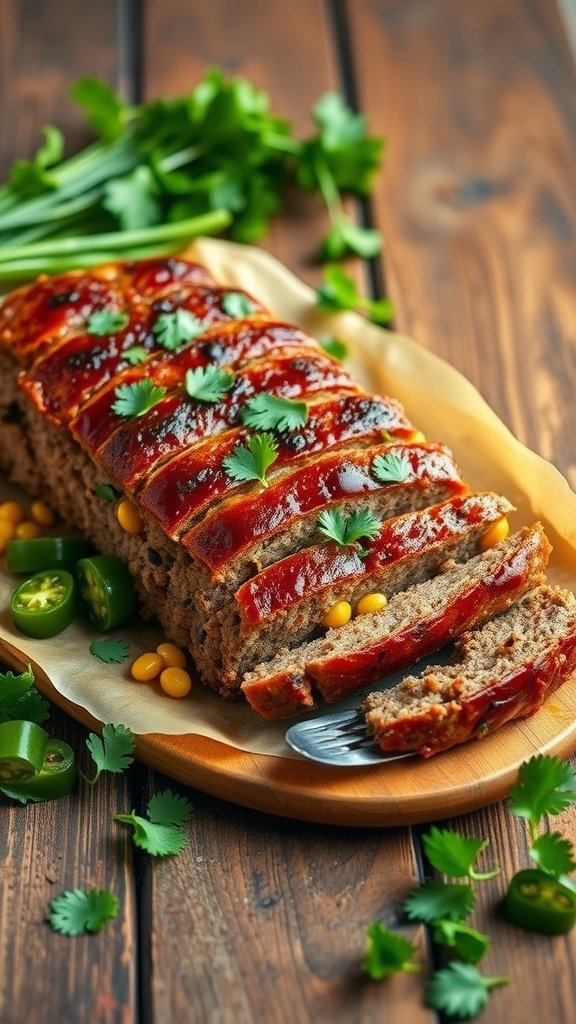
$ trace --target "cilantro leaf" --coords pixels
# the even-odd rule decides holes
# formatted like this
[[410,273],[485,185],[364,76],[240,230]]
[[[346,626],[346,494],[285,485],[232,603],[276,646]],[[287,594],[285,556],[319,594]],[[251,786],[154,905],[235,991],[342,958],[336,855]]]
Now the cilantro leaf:
[[150,820],[156,824],[181,825],[189,821],[193,813],[193,804],[185,797],[168,789],[157,793],[151,798],[148,804],[147,813]]
[[84,77],[74,84],[70,91],[72,98],[88,113],[88,122],[104,141],[109,142],[117,138],[121,133],[131,114],[130,108],[126,106],[108,83],[96,78]]
[[52,125],[45,125],[42,130],[44,135],[44,142],[39,148],[32,161],[21,159],[15,161],[11,168],[9,182],[10,190],[23,199],[31,198],[57,188],[59,183],[56,175],[46,169],[57,163],[62,159],[64,148],[64,138],[60,130]]
[[470,837],[465,837],[455,832],[433,826],[428,834],[423,837],[423,844],[426,855],[433,867],[451,877],[469,877],[476,880],[485,880],[496,876],[501,872],[499,868],[483,873],[476,872],[473,867],[477,857],[488,845],[489,841]]
[[481,960],[490,947],[491,941],[488,936],[460,922],[443,919],[434,922],[435,928],[433,934],[433,941],[451,948],[462,959],[470,963],[476,964]]
[[117,333],[125,329],[129,322],[129,315],[125,312],[119,310],[105,309],[94,311],[87,320],[86,329],[88,334],[102,337]]
[[420,966],[412,960],[416,953],[415,946],[403,936],[388,929],[379,920],[368,925],[366,950],[362,965],[363,970],[373,980],[378,981],[384,979],[397,972],[416,972],[420,970]]
[[92,641],[89,648],[91,654],[98,658],[105,663],[122,663],[128,658],[130,651],[129,643],[119,638],[105,638]]
[[389,299],[370,300],[360,294],[353,279],[338,266],[330,263],[325,269],[324,282],[317,291],[317,305],[322,309],[329,312],[334,312],[344,310],[353,310],[365,312],[372,321],[379,324],[388,324],[393,317],[393,308]]
[[135,844],[153,856],[162,856],[178,854],[186,845],[186,835],[182,826],[190,819],[193,809],[189,801],[170,790],[165,790],[152,797],[148,804],[146,818],[139,816],[133,811],[129,814],[117,814],[115,820],[129,824],[134,828],[133,839]]
[[83,778],[88,784],[93,785],[97,782],[102,772],[121,773],[134,761],[132,755],[135,749],[134,735],[131,730],[123,725],[108,724],[103,726],[101,737],[94,733],[90,733],[86,741],[87,747],[96,766],[96,775],[91,779],[81,773]]
[[354,112],[338,93],[328,92],[322,96],[313,109],[313,118],[318,130],[317,135],[304,143],[297,165],[297,175],[299,183],[304,188],[315,189],[319,187],[318,174],[319,158],[323,163],[335,189],[359,195],[369,194],[375,172],[379,167],[384,140],[380,138],[367,136],[367,122],[365,117]]
[[411,466],[406,456],[393,452],[386,455],[380,455],[376,456],[372,465],[372,474],[380,483],[393,482],[402,483],[407,481],[412,474]]
[[423,885],[413,890],[409,895],[404,904],[405,911],[409,919],[432,923],[439,919],[462,920],[473,910],[475,901],[474,893],[471,885],[461,884],[449,884],[437,881],[428,881]]
[[346,359],[349,353],[347,344],[343,341],[337,338],[331,337],[327,337],[320,341],[321,347],[333,358],[342,361]]
[[185,380],[185,389],[188,396],[198,401],[211,403],[220,402],[225,393],[231,389],[236,378],[232,371],[214,366],[199,367],[186,371]]
[[249,399],[246,403],[241,415],[242,420],[245,425],[264,431],[276,430],[280,432],[284,431],[297,430],[305,425],[308,417],[308,407],[306,403],[278,397],[269,393],[262,392]]
[[146,361],[149,353],[143,346],[134,346],[127,349],[122,353],[122,358],[132,366],[139,365]]
[[547,755],[536,755],[521,766],[517,783],[510,792],[511,809],[515,815],[528,819],[533,830],[537,826],[541,819],[548,815],[557,815],[567,808],[576,798],[576,773],[568,763]]
[[340,215],[334,221],[320,248],[320,258],[323,260],[338,261],[350,255],[357,255],[364,259],[374,258],[382,250],[382,234],[378,231],[357,225],[344,215]]
[[347,516],[338,510],[324,509],[318,517],[318,527],[320,532],[329,539],[342,546],[347,546],[355,543],[363,538],[374,540],[382,525],[382,521],[367,508],[361,508],[353,511]]
[[161,401],[166,392],[166,386],[156,386],[149,378],[132,383],[119,385],[114,392],[116,400],[112,406],[112,410],[116,415],[127,418],[143,416]]
[[426,987],[426,1005],[433,1009],[462,1020],[471,1019],[487,1006],[490,990],[497,986],[508,984],[508,979],[503,977],[486,978],[475,967],[469,964],[455,962],[442,970],[435,972]]
[[205,328],[203,322],[187,310],[179,308],[173,312],[160,314],[152,326],[152,330],[155,335],[158,344],[170,351],[176,351],[186,343],[202,334]]
[[257,309],[254,303],[248,296],[241,292],[230,291],[225,293],[222,299],[222,309],[232,318],[240,319],[248,316]]
[[0,673],[0,723],[22,720],[40,724],[49,717],[49,704],[34,687],[34,675],[30,665],[26,671],[16,675],[9,671],[5,673]]
[[264,487],[268,486],[266,475],[267,469],[278,459],[278,445],[270,433],[262,433],[250,436],[245,447],[239,444],[223,461],[224,468],[228,476],[239,481],[258,480]]
[[557,832],[547,832],[538,836],[533,843],[529,854],[541,870],[557,878],[564,874],[568,874],[576,869],[576,864],[572,843]]
[[100,931],[108,921],[113,920],[118,915],[119,899],[109,890],[92,888],[87,890],[76,889],[62,893],[59,897],[52,899],[50,903],[50,912],[47,916],[47,920],[55,931],[68,936],[76,936],[85,932],[95,933]]
[[116,501],[122,493],[112,486],[113,485],[102,483],[104,484],[97,484],[93,489],[93,493],[105,501],[112,502]]
[[158,198],[159,187],[151,170],[147,165],[140,165],[127,175],[109,180],[104,184],[103,207],[115,216],[121,229],[126,230],[140,229],[159,224],[162,219],[162,208]]

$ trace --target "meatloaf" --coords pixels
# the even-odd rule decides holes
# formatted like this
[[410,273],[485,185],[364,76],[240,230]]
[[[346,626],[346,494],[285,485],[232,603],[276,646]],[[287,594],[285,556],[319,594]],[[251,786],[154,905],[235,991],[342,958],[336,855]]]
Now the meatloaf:
[[[303,330],[278,320],[247,292],[218,285],[205,268],[181,257],[116,263],[36,281],[7,297],[0,308],[0,468],[31,494],[46,497],[67,523],[128,564],[138,591],[142,616],[157,616],[167,637],[189,649],[203,682],[228,699],[246,699],[264,716],[284,715],[368,685],[393,666],[406,665],[504,609],[541,582],[550,547],[539,525],[496,544],[511,506],[504,496],[470,493],[451,452],[437,440],[427,441],[394,398],[370,394]],[[357,616],[339,630],[322,625],[334,604],[344,601],[352,608],[374,591],[389,607]],[[127,498],[135,504],[143,527],[137,535],[124,532],[117,517],[118,502]],[[265,443],[270,465],[257,464],[254,453]],[[116,500],[103,500],[101,484],[112,486]],[[370,525],[349,536],[352,522]]]

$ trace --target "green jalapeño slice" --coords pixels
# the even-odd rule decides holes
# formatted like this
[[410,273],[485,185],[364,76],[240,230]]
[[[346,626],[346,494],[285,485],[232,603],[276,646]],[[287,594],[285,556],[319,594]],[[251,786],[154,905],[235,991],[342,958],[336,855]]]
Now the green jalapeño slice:
[[548,935],[556,935],[568,933],[576,922],[576,896],[564,885],[549,875],[538,869],[526,869],[513,876],[504,903],[504,913],[508,921],[526,930]]
[[0,784],[5,783],[9,784],[34,777],[42,768],[49,738],[47,733],[37,723],[16,720],[0,724]]
[[7,796],[24,802],[29,800],[37,802],[60,798],[70,793],[76,783],[77,773],[74,752],[68,744],[61,740],[49,739],[47,744],[42,767],[38,773],[26,778],[10,780],[4,784],[0,783],[0,789]]
[[78,560],[92,551],[92,546],[82,538],[74,537],[41,537],[24,540],[15,539],[8,542],[6,553],[6,563],[8,571],[18,573],[36,573],[43,570],[60,569],[73,570]]
[[76,608],[74,579],[67,570],[49,570],[35,575],[21,584],[13,593],[11,603],[12,614],[16,627],[30,637],[42,639],[51,637],[61,632],[73,621]]
[[107,632],[133,619],[136,612],[136,598],[133,581],[125,564],[114,555],[98,555],[79,560],[77,567],[77,577],[81,597],[86,606],[91,624],[100,631]]

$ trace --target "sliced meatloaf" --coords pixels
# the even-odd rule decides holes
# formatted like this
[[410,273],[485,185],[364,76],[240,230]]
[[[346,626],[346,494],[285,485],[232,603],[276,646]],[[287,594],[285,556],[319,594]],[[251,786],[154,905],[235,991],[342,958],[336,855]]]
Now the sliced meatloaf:
[[415,750],[427,757],[474,737],[482,737],[512,719],[526,717],[536,712],[550,694],[568,678],[576,666],[576,598],[566,590],[544,586],[529,593],[517,604],[480,628],[463,634],[455,643],[455,662],[442,666],[436,665],[406,678],[391,690],[369,695],[363,704],[368,732],[383,750],[390,751]]
[[478,553],[482,537],[491,525],[513,510],[506,498],[488,493],[454,497],[441,504],[386,520],[365,549],[359,544],[343,547],[333,542],[307,547],[272,564],[243,584],[226,606],[208,621],[206,646],[210,653],[209,661],[217,666],[221,677],[227,684],[238,684],[242,675],[254,664],[273,657],[289,636],[292,647],[306,640],[321,626],[324,615],[335,602],[344,598],[353,606],[368,593],[380,590],[387,598],[436,574],[448,560],[464,560]]
[[384,611],[360,616],[342,628],[329,630],[323,637],[291,650],[284,649],[274,658],[246,674],[241,690],[252,706],[267,718],[285,717],[304,707],[313,707],[316,691],[328,702],[345,696],[434,652],[455,636],[510,606],[525,593],[542,582],[551,549],[541,525],[523,530],[487,551],[465,562],[457,564],[433,579],[416,585],[393,597]]
[[[511,509],[506,500],[492,495],[470,495],[451,453],[440,444],[426,442],[395,399],[365,392],[344,368],[302,330],[274,319],[252,295],[217,285],[205,269],[182,258],[121,262],[37,282],[10,295],[0,306],[0,468],[32,494],[39,494],[102,550],[124,558],[134,578],[143,616],[157,616],[167,636],[190,650],[203,680],[227,698],[245,697],[265,716],[293,713],[322,695],[330,701],[414,660],[507,606],[540,581],[550,546],[537,526],[478,556],[484,529]],[[317,520],[322,511],[346,516],[365,508],[382,523],[368,544],[338,548],[324,541]],[[359,617],[342,628],[313,638],[329,602],[357,598],[377,587],[391,599],[385,612]],[[118,522],[117,505],[129,496],[143,521],[140,534],[127,534]],[[273,459],[265,472],[252,460],[251,443],[265,430]],[[216,379],[225,370],[226,388],[197,394],[190,381]],[[249,414],[258,398],[271,422],[255,429]],[[118,501],[104,501],[99,493],[102,482],[118,488]],[[281,422],[271,414],[280,405],[300,414]]]

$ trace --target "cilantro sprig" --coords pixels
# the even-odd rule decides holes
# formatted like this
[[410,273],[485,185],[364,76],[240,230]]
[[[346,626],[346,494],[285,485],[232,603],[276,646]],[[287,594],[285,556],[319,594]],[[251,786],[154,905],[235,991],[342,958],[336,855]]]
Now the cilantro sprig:
[[475,904],[474,892],[471,886],[467,884],[452,884],[431,880],[413,890],[406,899],[404,906],[407,917],[411,920],[432,924],[441,919],[460,921],[471,913]]
[[108,637],[92,641],[89,648],[91,654],[100,660],[105,663],[115,663],[119,664],[125,661],[129,657],[130,647],[128,643],[120,638],[111,638]]
[[134,760],[133,755],[135,748],[134,736],[131,730],[123,725],[105,724],[102,729],[102,737],[91,732],[85,742],[96,768],[95,774],[91,778],[80,772],[83,779],[90,785],[95,785],[103,772],[120,773],[126,769]]
[[119,900],[110,890],[93,888],[88,890],[77,889],[66,891],[50,901],[50,910],[46,919],[55,931],[67,936],[76,936],[85,932],[94,933],[98,932],[110,921],[117,917],[119,906]]
[[134,366],[140,365],[148,359],[149,352],[142,346],[134,346],[123,351],[122,356],[123,360],[129,363],[129,365]]
[[317,305],[323,310],[329,312],[336,312],[346,310],[360,311],[366,314],[370,320],[377,324],[387,325],[393,317],[393,308],[390,300],[386,299],[371,300],[362,295],[358,290],[354,280],[337,265],[331,264],[325,268],[324,281],[317,291]]
[[433,826],[428,834],[423,837],[423,844],[426,855],[431,864],[439,871],[450,877],[467,877],[473,880],[487,880],[496,876],[501,872],[498,867],[485,872],[479,872],[475,869],[474,865],[479,854],[485,850],[489,844],[489,840],[463,836],[453,831]]
[[239,444],[234,449],[223,461],[224,469],[229,477],[240,482],[259,481],[263,487],[268,487],[268,482],[266,476],[268,470],[278,458],[278,445],[274,438],[268,433],[252,434],[245,445]]
[[187,799],[170,790],[165,790],[154,795],[148,803],[146,817],[139,816],[133,811],[128,814],[117,814],[114,820],[131,825],[134,829],[133,838],[134,844],[153,856],[163,856],[174,855],[182,851],[186,845],[186,836],[183,825],[190,820],[193,813],[193,806]]
[[240,319],[248,316],[258,308],[251,299],[245,293],[236,291],[228,291],[223,295],[221,304],[223,311],[227,313],[231,318]]
[[352,511],[348,516],[337,509],[333,510],[326,509],[321,512],[318,518],[318,524],[319,532],[329,539],[334,541],[341,546],[353,545],[362,539],[373,540],[377,535],[382,525],[382,521],[368,508],[361,508]]
[[324,351],[333,358],[339,361],[345,360],[349,356],[349,351],[347,343],[340,339],[335,337],[325,337],[320,340],[320,344]]
[[414,961],[416,950],[413,944],[403,936],[386,928],[381,922],[375,921],[369,925],[367,931],[366,950],[362,966],[363,970],[372,980],[380,981],[398,972],[412,973],[420,971],[420,965]]
[[97,497],[108,502],[114,502],[121,496],[121,492],[109,484],[105,483],[94,485],[93,492]]
[[30,665],[26,671],[16,675],[10,671],[0,674],[0,723],[23,720],[39,724],[45,721],[49,716],[49,704],[34,687],[34,675]]
[[129,316],[126,312],[117,310],[105,309],[94,311],[88,318],[86,328],[88,334],[98,336],[106,336],[118,333],[126,328],[129,323]]
[[235,380],[235,374],[230,370],[210,365],[205,367],[197,367],[186,372],[185,379],[185,390],[187,395],[197,401],[209,403],[215,403],[221,401],[224,396],[232,387]]
[[136,418],[145,414],[161,401],[167,390],[165,386],[156,385],[147,378],[133,383],[123,384],[116,387],[114,392],[116,399],[112,406],[112,410],[116,415],[126,418]]
[[308,406],[305,402],[282,398],[266,392],[261,392],[248,400],[243,408],[241,416],[243,423],[247,426],[263,431],[275,430],[280,432],[296,430],[306,425],[308,414]]
[[426,987],[426,1005],[433,1009],[459,1019],[465,1020],[476,1016],[486,1007],[491,989],[510,983],[507,977],[484,977],[472,964],[453,962],[445,969],[435,972]]
[[152,330],[159,345],[170,351],[176,351],[188,342],[199,336],[205,329],[203,322],[185,309],[179,308],[170,313],[163,313],[159,315],[152,326]]
[[372,464],[372,475],[380,482],[385,483],[390,482],[402,483],[407,481],[412,474],[411,466],[406,456],[393,452],[385,455],[380,455],[376,456]]

